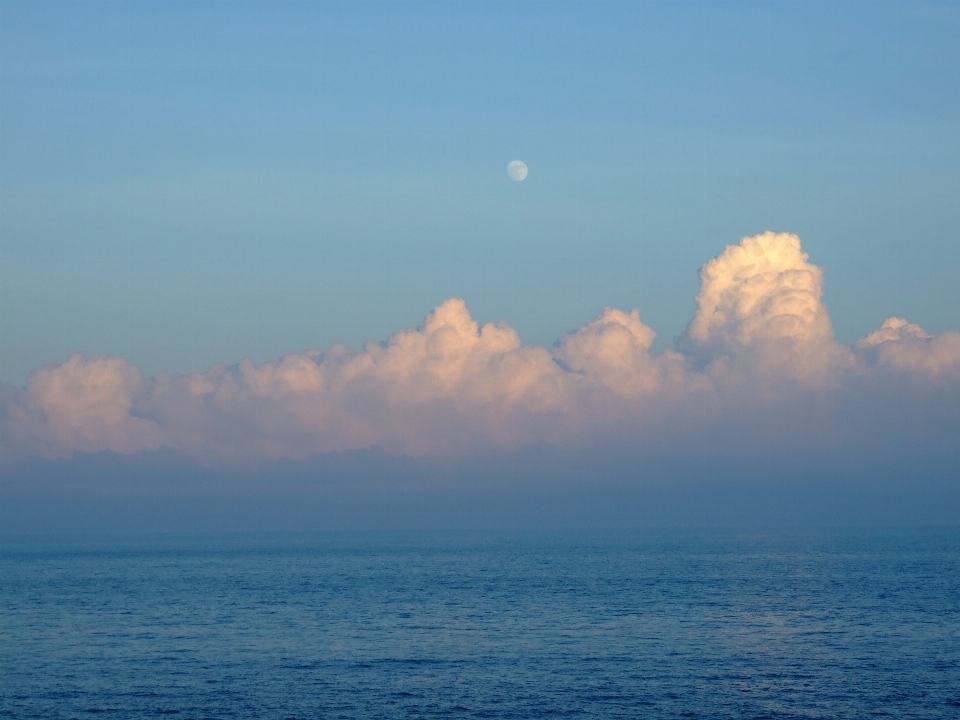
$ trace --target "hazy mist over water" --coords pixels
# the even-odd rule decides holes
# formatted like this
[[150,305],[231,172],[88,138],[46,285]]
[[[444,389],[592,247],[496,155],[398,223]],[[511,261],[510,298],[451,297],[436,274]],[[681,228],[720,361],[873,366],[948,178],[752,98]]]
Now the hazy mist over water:
[[960,711],[960,530],[955,528],[771,532],[669,531],[658,532],[394,533],[303,535],[136,536],[6,540],[0,548],[0,717],[230,717],[251,718],[612,717],[817,718],[903,717],[952,718]]

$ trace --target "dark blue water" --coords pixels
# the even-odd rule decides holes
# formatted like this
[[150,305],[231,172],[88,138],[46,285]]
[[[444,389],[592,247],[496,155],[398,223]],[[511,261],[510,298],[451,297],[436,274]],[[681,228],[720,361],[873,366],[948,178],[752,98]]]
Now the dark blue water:
[[829,531],[803,534],[603,534],[417,535],[5,541],[0,550],[0,717],[20,717],[341,718],[536,718],[540,717],[763,718],[960,717],[960,530]]

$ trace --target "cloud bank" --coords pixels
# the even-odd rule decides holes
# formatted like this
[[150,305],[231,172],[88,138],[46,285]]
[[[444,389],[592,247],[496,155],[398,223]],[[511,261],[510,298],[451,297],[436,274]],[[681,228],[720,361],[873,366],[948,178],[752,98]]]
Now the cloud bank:
[[282,460],[302,460],[329,452],[373,448],[415,457],[450,457],[546,444],[563,448],[621,447],[655,455],[737,452],[800,452],[833,447],[856,447],[868,453],[896,447],[923,449],[951,446],[960,436],[960,332],[931,335],[905,319],[891,318],[851,347],[837,343],[823,297],[823,270],[810,262],[797,235],[767,232],[730,247],[702,267],[696,314],[670,350],[651,352],[656,334],[635,310],[608,309],[549,349],[523,346],[516,331],[504,323],[478,325],[461,299],[448,299],[433,310],[419,328],[400,331],[384,343],[370,343],[359,353],[340,347],[291,355],[263,364],[217,365],[200,374],[143,377],[139,369],[119,357],[75,355],[62,364],[34,370],[24,388],[0,385],[0,453],[9,461],[108,451],[126,456],[167,447],[211,465],[235,465]]

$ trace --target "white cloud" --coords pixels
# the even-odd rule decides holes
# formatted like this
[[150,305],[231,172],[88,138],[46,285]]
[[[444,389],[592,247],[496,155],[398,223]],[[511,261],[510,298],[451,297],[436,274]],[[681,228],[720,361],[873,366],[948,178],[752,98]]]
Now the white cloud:
[[757,236],[743,239],[739,245],[729,246],[721,255],[705,264],[700,272],[701,289],[697,297],[697,312],[688,329],[689,336],[697,343],[729,350],[747,346],[763,340],[791,339],[800,342],[826,342],[833,338],[832,326],[822,301],[823,271],[808,261],[808,255],[802,251],[799,236],[767,232]]
[[933,337],[920,327],[901,318],[891,317],[883,321],[880,329],[869,334],[854,345],[862,356],[881,366],[907,373],[920,373],[927,376],[951,376],[956,380],[960,380],[960,332],[946,332]]
[[655,332],[641,321],[640,312],[608,308],[590,323],[566,336],[553,351],[522,345],[516,332],[504,323],[478,325],[460,299],[447,300],[432,311],[419,328],[400,331],[384,344],[371,344],[358,354],[341,347],[292,355],[261,365],[214,366],[204,373],[187,376],[162,374],[148,380],[121,358],[73,356],[63,364],[35,370],[24,390],[5,385],[0,396],[0,446],[5,457],[58,456],[103,450],[127,454],[168,446],[208,462],[239,462],[306,457],[325,452],[375,446],[411,455],[450,455],[469,451],[509,449],[540,442],[569,446],[621,441],[667,452],[693,451],[709,432],[728,439],[748,431],[787,445],[810,441],[812,424],[852,432],[839,418],[857,417],[857,407],[872,405],[893,376],[941,384],[950,398],[960,390],[960,332],[931,335],[901,319],[891,318],[851,349],[836,342],[823,297],[823,272],[803,253],[798,236],[767,232],[730,247],[702,268],[696,315],[675,349],[651,353]]
[[697,296],[697,312],[677,345],[698,362],[715,378],[726,376],[730,382],[739,381],[752,386],[783,387],[785,376],[804,386],[819,386],[830,381],[831,374],[853,365],[854,359],[849,349],[835,342],[832,324],[823,301],[823,271],[809,261],[797,235],[767,232],[757,236],[743,239],[740,244],[728,247],[721,255],[705,264],[701,270],[701,289]]
[[102,356],[86,359],[77,353],[59,366],[41,368],[31,374],[26,390],[5,401],[2,415],[3,447],[5,453],[57,455],[74,450],[93,452],[103,450],[125,453],[157,448],[161,445],[163,434],[161,428],[151,421],[136,416],[132,411],[135,399],[143,393],[144,383],[138,369],[119,358]]

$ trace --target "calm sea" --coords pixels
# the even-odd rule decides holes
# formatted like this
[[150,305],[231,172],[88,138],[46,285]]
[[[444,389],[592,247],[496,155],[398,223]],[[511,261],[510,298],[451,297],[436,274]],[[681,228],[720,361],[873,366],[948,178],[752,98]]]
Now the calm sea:
[[960,718],[960,529],[897,530],[748,534],[724,533],[375,535],[7,540],[0,542],[0,716],[6,717],[355,718],[682,718]]

